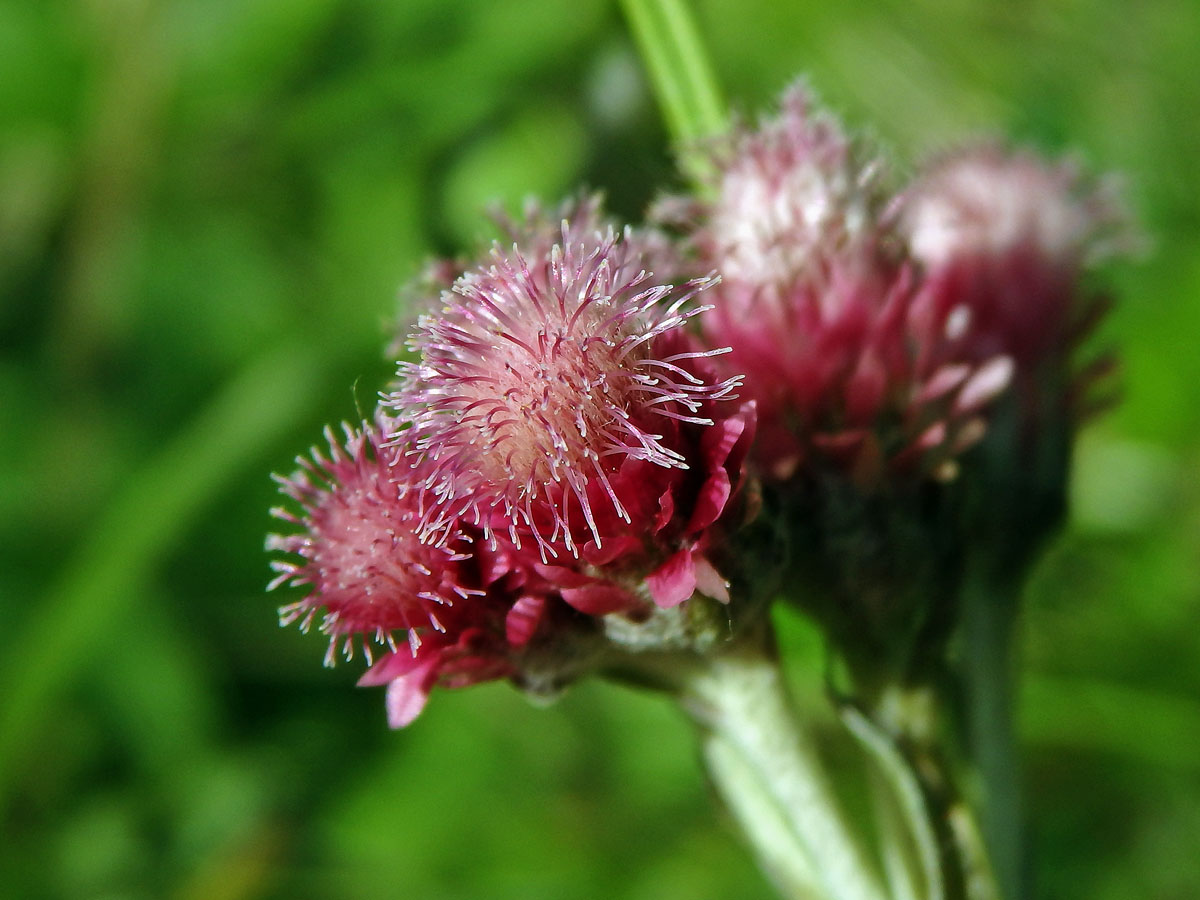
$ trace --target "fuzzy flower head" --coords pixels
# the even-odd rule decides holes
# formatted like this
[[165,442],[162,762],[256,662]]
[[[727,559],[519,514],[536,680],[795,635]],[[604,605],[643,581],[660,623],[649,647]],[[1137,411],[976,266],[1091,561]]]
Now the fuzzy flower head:
[[422,317],[410,342],[420,361],[401,365],[401,385],[387,402],[413,423],[400,439],[411,442],[429,474],[424,481],[433,523],[471,512],[487,531],[502,526],[519,545],[522,532],[531,534],[545,555],[557,555],[556,545],[574,554],[581,523],[598,546],[604,541],[597,504],[627,523],[631,516],[611,480],[625,461],[639,460],[664,469],[687,469],[688,461],[671,439],[680,423],[711,424],[703,409],[705,403],[730,395],[737,379],[710,383],[688,371],[688,362],[709,354],[691,348],[660,354],[657,350],[691,315],[680,307],[708,282],[700,278],[681,289],[651,279],[632,233],[596,232],[580,237],[578,228],[564,222],[559,243],[528,242],[534,251],[493,249],[491,265],[464,273],[443,296],[441,314]]
[[1083,292],[1080,282],[1083,270],[1136,244],[1127,227],[1128,219],[1112,182],[1088,178],[1071,162],[1049,162],[1028,151],[1011,151],[997,145],[981,145],[955,153],[933,163],[903,198],[901,221],[914,257],[924,268],[938,300],[961,325],[963,352],[977,357],[1001,351],[1016,360],[1019,377],[1034,378],[1042,363],[1062,359],[1099,318],[1107,304]]
[[[728,603],[724,582],[708,561],[704,529],[719,515],[733,485],[729,472],[738,470],[747,417],[741,413],[704,432],[697,455],[707,473],[700,487],[680,493],[693,496],[683,527],[674,515],[669,494],[646,498],[638,517],[655,520],[652,528],[677,539],[678,549],[652,572],[632,578],[612,577],[602,566],[569,559],[566,565],[547,565],[500,534],[484,541],[481,530],[461,521],[444,527],[440,542],[421,540],[421,467],[413,468],[402,449],[388,444],[384,436],[395,429],[383,420],[357,431],[346,427],[343,440],[327,432],[329,451],[313,450],[294,475],[276,481],[299,510],[277,508],[273,515],[300,530],[267,538],[267,549],[290,556],[271,561],[277,575],[271,585],[308,588],[308,596],[280,608],[281,625],[296,623],[306,632],[314,625],[329,638],[325,664],[333,665],[339,652],[349,660],[360,646],[369,668],[358,684],[387,687],[387,716],[393,727],[403,727],[420,715],[433,688],[460,688],[488,680],[511,679],[532,693],[550,696],[592,668],[606,646],[604,620],[615,613],[634,642],[664,640],[652,627],[645,638],[640,628],[657,606],[670,607],[678,622],[690,621],[690,609],[676,609],[698,589]],[[608,559],[629,555],[628,535],[605,546]]]
[[983,143],[934,160],[900,200],[900,225],[923,272],[922,314],[951,323],[943,355],[967,365],[1001,354],[1013,362],[1013,385],[973,461],[972,534],[985,535],[996,566],[1011,571],[1028,564],[1065,517],[1070,451],[1077,428],[1088,416],[1111,403],[1111,390],[1102,389],[1116,362],[1110,354],[1081,360],[1082,345],[1109,308],[1110,299],[1089,286],[1086,271],[1108,257],[1138,248],[1114,180],[1090,177],[1072,162],[1046,160],[1031,152]]
[[285,584],[310,587],[310,595],[279,610],[282,624],[297,622],[305,632],[316,622],[320,631],[329,637],[326,664],[334,663],[339,645],[345,658],[352,658],[357,638],[368,662],[372,659],[372,643],[394,653],[401,644],[415,654],[425,634],[444,634],[451,609],[484,594],[471,562],[471,541],[461,529],[454,529],[440,545],[425,544],[418,538],[418,488],[406,463],[397,464],[395,449],[386,447],[379,427],[372,426],[354,431],[347,426],[341,442],[327,428],[328,456],[314,447],[310,458],[298,458],[299,470],[288,478],[276,476],[282,491],[299,505],[299,514],[282,507],[272,511],[277,518],[303,529],[298,533],[269,536],[267,548],[294,557],[271,561],[277,575],[270,588]]
[[878,199],[876,164],[860,164],[857,152],[834,118],[814,108],[812,97],[802,85],[794,86],[784,95],[779,116],[764,120],[756,130],[736,130],[728,145],[717,149],[716,160],[720,175],[708,221],[696,237],[703,257],[711,264],[719,264],[722,275],[732,280],[768,284],[787,283],[812,266],[833,246],[862,237],[870,231]]
[[1050,163],[1029,151],[1010,151],[990,143],[954,153],[934,163],[910,192],[904,204],[904,221],[914,257],[933,269],[966,255],[1001,257],[1023,248],[1059,266],[1078,270],[1082,265],[1096,263],[1127,246],[1126,215],[1111,183],[1091,181],[1071,162]]
[[883,164],[851,141],[833,118],[817,109],[802,86],[786,93],[779,116],[762,121],[757,130],[737,132],[728,149],[714,158],[719,175],[713,201],[698,204],[691,239],[698,269],[716,269],[723,278],[710,294],[711,306],[700,319],[708,343],[732,347],[720,364],[745,374],[745,392],[758,402],[759,440],[754,455],[768,477],[787,480],[801,465],[830,464],[865,484],[875,481],[891,467],[917,468],[943,479],[953,474],[955,457],[981,435],[980,411],[1007,383],[1010,364],[999,355],[962,364],[941,352],[947,330],[956,325],[922,299],[924,286],[907,255],[888,198],[878,183]]
[[566,634],[560,624],[568,608],[559,592],[518,569],[510,555],[490,549],[476,531],[458,522],[447,527],[441,543],[420,540],[420,469],[413,469],[401,450],[386,443],[384,435],[393,429],[382,419],[357,431],[346,427],[343,441],[327,431],[328,455],[315,448],[292,477],[277,477],[282,492],[299,505],[299,513],[281,507],[272,511],[276,517],[300,529],[297,533],[269,536],[267,548],[293,557],[271,561],[278,574],[270,586],[308,587],[309,595],[280,609],[280,624],[298,623],[303,632],[315,624],[329,639],[325,664],[333,665],[340,649],[348,661],[354,654],[357,641],[370,668],[358,682],[362,686],[387,685],[388,719],[394,728],[409,724],[421,711],[434,686],[457,687],[518,675],[526,646],[548,631]]

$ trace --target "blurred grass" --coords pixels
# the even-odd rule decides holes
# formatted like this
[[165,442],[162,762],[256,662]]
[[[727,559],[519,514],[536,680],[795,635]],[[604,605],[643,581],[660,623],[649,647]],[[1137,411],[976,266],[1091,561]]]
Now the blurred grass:
[[[479,208],[536,194],[554,200],[580,181],[606,190],[618,212],[633,219],[670,171],[663,128],[614,3],[581,0],[564,15],[532,0],[374,4],[344,0],[94,0],[77,4],[0,0],[0,512],[1,813],[0,895],[19,897],[116,897],[741,898],[770,895],[704,790],[685,725],[658,701],[606,685],[582,684],[551,710],[535,710],[502,684],[438,696],[414,729],[387,734],[378,692],[354,690],[352,668],[320,669],[321,641],[276,629],[261,545],[274,490],[266,476],[318,438],[322,423],[359,416],[390,371],[380,352],[394,325],[396,290],[430,252],[449,252],[489,232]],[[743,109],[760,109],[800,70],[853,125],[869,129],[907,161],[981,128],[1054,150],[1078,149],[1095,168],[1122,170],[1155,249],[1146,262],[1110,273],[1122,301],[1103,336],[1123,350],[1125,400],[1080,446],[1073,527],[1042,565],[1025,622],[1027,681],[1023,705],[1040,896],[1057,898],[1196,897],[1200,879],[1191,837],[1200,830],[1200,374],[1200,203],[1194,183],[1200,85],[1193,74],[1200,10],[1191,0],[1021,2],[921,0],[800,5],[761,0],[706,0],[694,6],[725,94]]]

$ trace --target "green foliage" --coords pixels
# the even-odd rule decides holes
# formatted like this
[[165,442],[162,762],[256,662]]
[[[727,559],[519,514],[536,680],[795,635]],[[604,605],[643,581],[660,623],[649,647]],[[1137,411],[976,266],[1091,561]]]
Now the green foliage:
[[[437,696],[412,730],[386,732],[380,691],[354,690],[355,665],[321,670],[322,640],[276,629],[261,543],[275,491],[265,473],[289,468],[326,422],[357,418],[386,380],[397,289],[432,252],[452,252],[491,232],[479,210],[536,195],[555,201],[580,181],[608,191],[618,212],[635,218],[669,174],[665,133],[617,8],[592,0],[562,6],[522,0],[483,3],[161,0],[76,5],[0,0],[0,713],[0,883],[11,896],[145,898],[746,898],[770,893],[703,787],[686,726],[662,701],[603,684],[584,683],[550,711],[536,710],[502,684]],[[1023,714],[1039,895],[1057,898],[1194,897],[1200,878],[1191,838],[1200,828],[1200,556],[1200,354],[1200,213],[1194,181],[1200,86],[1193,74],[1200,10],[1191,0],[1161,0],[1133,11],[1116,1],[789,4],[766,0],[705,0],[694,11],[726,95],[752,113],[801,70],[853,127],[869,127],[905,161],[983,128],[1054,150],[1079,149],[1093,167],[1123,171],[1155,249],[1144,263],[1114,273],[1122,302],[1103,335],[1124,356],[1124,403],[1090,430],[1079,448],[1073,525],[1041,567],[1024,621],[1026,687]],[[802,623],[788,623],[791,642],[806,652],[792,671],[813,703],[821,660]]]

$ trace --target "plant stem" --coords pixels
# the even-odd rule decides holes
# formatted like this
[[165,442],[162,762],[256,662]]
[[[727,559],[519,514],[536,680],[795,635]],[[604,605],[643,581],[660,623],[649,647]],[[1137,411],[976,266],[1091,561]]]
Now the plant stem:
[[965,593],[964,627],[965,649],[963,676],[966,694],[966,735],[968,751],[982,788],[981,828],[1004,900],[1024,898],[1022,818],[1019,763],[1014,724],[1015,659],[1014,646],[1019,605],[1016,587],[1002,581],[972,578]]
[[741,750],[721,735],[710,731],[702,739],[703,756],[709,772],[723,800],[753,848],[760,867],[782,896],[791,900],[820,900],[823,896],[814,870],[805,852],[799,847],[783,812],[757,770],[750,764]]
[[906,834],[911,837],[924,890],[919,895],[908,885],[898,890],[893,886],[893,895],[923,896],[929,900],[944,900],[946,894],[937,835],[931,824],[932,816],[919,780],[889,736],[852,703],[839,704],[839,711],[846,727],[859,741],[877,765],[876,777],[887,794],[876,793],[884,826],[881,835],[892,882],[901,884],[905,873],[900,868],[900,863],[911,856],[904,848]]
[[[847,824],[814,747],[797,722],[779,668],[764,648],[745,640],[724,653],[707,658],[689,670],[682,683],[681,697],[685,707],[701,728],[713,779],[744,825],[746,811],[773,809],[772,826],[754,822],[747,832],[763,860],[778,859],[783,840],[791,842],[812,878],[795,897],[815,896],[832,900],[881,900],[886,896],[855,834]],[[771,828],[787,828],[784,835],[764,833]]]
[[727,125],[727,118],[717,81],[694,20],[684,0],[622,0],[622,8],[649,75],[666,123],[680,155],[680,165],[693,181],[704,182],[708,166],[706,159],[693,150],[697,141],[723,132]]
[[889,896],[893,900],[935,900],[932,896],[925,899],[920,890],[922,882],[911,841],[907,833],[908,823],[893,795],[893,788],[884,776],[873,771],[869,778],[884,874]]

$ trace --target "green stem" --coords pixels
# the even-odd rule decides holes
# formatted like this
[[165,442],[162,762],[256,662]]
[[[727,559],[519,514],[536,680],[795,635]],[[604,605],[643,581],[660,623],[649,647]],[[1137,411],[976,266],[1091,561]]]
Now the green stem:
[[877,772],[871,772],[868,778],[877,830],[884,875],[891,900],[924,900],[921,889],[922,881],[913,841],[908,834],[909,823],[894,797],[893,788],[885,777]]
[[1015,586],[975,578],[966,590],[963,631],[965,646],[963,677],[966,695],[966,730],[967,748],[981,786],[981,829],[1003,898],[1014,900],[1024,897],[1022,817],[1019,762],[1014,724],[1015,676],[1014,646],[1019,605]]
[[[942,705],[933,687],[895,684],[881,691],[869,712],[851,699],[833,697],[845,726],[859,741],[875,764],[875,774],[889,786],[885,799],[893,801],[904,831],[914,844],[915,854],[923,887],[918,896],[939,900],[1001,900],[988,852],[976,822],[976,813],[965,801],[956,769],[948,762],[942,743],[944,730]],[[906,845],[901,834],[881,834],[885,856],[899,856]]]
[[708,164],[703,155],[695,151],[695,145],[701,139],[722,133],[727,125],[727,116],[715,75],[694,20],[684,0],[622,0],[623,10],[646,67],[669,130],[678,147],[681,167],[693,181],[703,182],[708,174]]
[[[885,895],[856,835],[848,825],[811,741],[798,724],[778,666],[763,648],[744,641],[727,652],[708,658],[692,669],[682,682],[682,703],[702,729],[711,761],[714,746],[726,757],[740,760],[739,766],[715,766],[711,771],[719,789],[736,812],[743,804],[743,797],[748,794],[754,802],[776,810],[771,820],[785,831],[814,879],[807,893],[792,896],[816,896],[830,900],[883,900]],[[777,855],[775,849],[763,846],[763,835],[752,832],[748,836],[757,843],[760,856]]]
[[[907,885],[899,890],[893,886],[893,895],[923,896],[929,900],[944,900],[946,893],[937,834],[931,824],[933,817],[919,780],[902,754],[888,735],[853,704],[841,703],[838,710],[848,730],[855,736],[876,764],[878,777],[887,786],[889,795],[878,799],[888,820],[881,836],[894,883],[901,883],[904,873],[899,870],[899,862],[910,855],[904,851],[904,830],[911,837],[924,889],[919,895]],[[898,807],[899,815],[888,813]]]
[[707,732],[702,739],[703,756],[708,770],[723,800],[751,845],[760,865],[781,896],[793,900],[821,900],[823,895],[808,855],[797,843],[786,817],[759,772],[750,763],[739,747],[716,732]]

